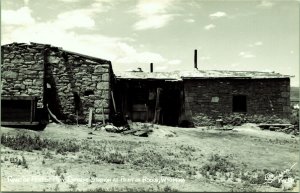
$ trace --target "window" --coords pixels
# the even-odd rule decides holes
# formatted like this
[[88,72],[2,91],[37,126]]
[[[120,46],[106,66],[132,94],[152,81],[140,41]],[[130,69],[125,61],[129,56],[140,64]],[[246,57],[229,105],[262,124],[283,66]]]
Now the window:
[[247,99],[245,95],[235,95],[234,97],[233,95],[232,111],[235,112],[247,112]]

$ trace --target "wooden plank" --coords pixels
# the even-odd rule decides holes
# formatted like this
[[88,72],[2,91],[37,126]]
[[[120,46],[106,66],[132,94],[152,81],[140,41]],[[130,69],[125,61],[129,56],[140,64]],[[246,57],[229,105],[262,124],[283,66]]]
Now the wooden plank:
[[33,100],[33,117],[32,121],[33,123],[36,119],[36,115],[37,105],[37,100]]
[[279,126],[277,127],[284,126],[292,126],[292,124],[282,124],[276,123],[274,124],[261,124],[257,125],[260,127],[261,126]]
[[130,129],[132,130],[128,130],[121,133],[125,134],[129,134],[134,133],[140,130],[138,129]]
[[132,111],[137,111],[137,112],[141,111],[142,112],[146,112],[147,111],[147,107],[146,104],[133,104],[132,107]]
[[31,104],[30,115],[30,122],[33,122],[33,111],[34,109],[33,104],[33,100],[31,100]]
[[39,98],[38,96],[1,96],[1,100],[35,100]]
[[155,112],[154,116],[153,123],[157,123],[159,122],[160,114],[159,102],[160,100],[160,90],[161,92],[160,88],[157,88],[156,101],[155,108]]
[[37,125],[40,123],[38,122],[1,122],[1,125],[4,126],[11,126],[22,125],[26,126],[31,125]]
[[89,110],[89,116],[88,127],[91,127],[92,125],[92,116],[93,110],[91,107]]
[[278,128],[283,128],[293,126],[290,124],[260,124],[257,126],[263,129],[271,129],[272,128],[273,129],[277,127]]
[[58,120],[56,116],[52,113],[48,106],[48,103],[47,105],[47,109],[50,116],[56,121],[61,124],[64,124],[59,120]]
[[102,107],[102,123],[105,124],[104,110],[104,107]]
[[114,109],[115,114],[117,112],[116,107],[114,96],[113,91],[111,91],[111,95]]
[[79,119],[78,114],[78,110],[76,110],[76,122],[78,127],[78,117]]

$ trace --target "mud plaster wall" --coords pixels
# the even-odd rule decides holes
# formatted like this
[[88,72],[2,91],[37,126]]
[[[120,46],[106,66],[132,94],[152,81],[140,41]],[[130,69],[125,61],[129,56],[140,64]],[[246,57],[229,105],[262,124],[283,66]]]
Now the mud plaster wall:
[[1,96],[38,96],[37,107],[39,108],[43,108],[43,85],[44,75],[43,54],[39,49],[32,46],[24,46],[16,44],[12,44],[5,46],[1,46],[1,85]]
[[[79,122],[88,122],[89,116],[89,109],[93,108],[93,120],[97,122],[103,120],[102,109],[103,107],[104,119],[108,120],[110,111],[110,83],[111,67],[109,61],[95,61],[73,54],[65,53],[61,51],[50,51],[47,55],[47,74],[46,78],[47,82],[53,88],[55,100],[51,99],[56,104],[51,106],[57,108],[51,108],[58,114],[56,115],[68,122],[74,122],[77,118],[75,106],[77,102],[78,107]],[[51,98],[51,96],[49,92],[47,97]],[[78,95],[77,100],[75,95]]]
[[[232,113],[232,95],[246,95],[247,99],[247,115],[276,115],[281,118],[288,118],[290,111],[290,81],[288,77],[283,79],[254,79],[248,80],[228,79],[184,80],[185,103],[185,107],[189,113],[193,116],[201,113],[212,117],[216,117],[220,115],[228,114]],[[219,97],[219,102],[212,102],[212,97]]]

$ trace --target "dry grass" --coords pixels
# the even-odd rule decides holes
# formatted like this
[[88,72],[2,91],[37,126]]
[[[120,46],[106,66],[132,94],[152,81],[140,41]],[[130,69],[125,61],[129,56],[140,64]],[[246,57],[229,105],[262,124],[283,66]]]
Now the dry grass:
[[7,147],[11,148],[15,150],[29,151],[38,150],[48,149],[52,150],[56,150],[57,153],[63,154],[66,152],[78,152],[79,150],[79,145],[74,142],[74,140],[69,140],[57,141],[43,138],[43,139],[39,136],[37,135],[33,136],[23,133],[21,133],[16,135],[2,134],[1,137],[1,144]]
[[[2,145],[7,148],[2,149],[2,160],[4,166],[2,174],[3,179],[13,172],[17,175],[34,174],[44,177],[58,177],[60,181],[46,184],[37,184],[29,187],[26,183],[13,186],[7,182],[3,182],[4,190],[25,190],[30,191],[33,186],[35,190],[57,191],[128,191],[132,192],[155,191],[162,191],[166,192],[175,191],[258,191],[262,188],[266,191],[280,191],[281,182],[266,183],[265,174],[271,174],[278,175],[298,159],[292,156],[297,152],[297,140],[285,137],[281,138],[275,138],[250,136],[241,132],[220,132],[192,129],[181,129],[175,130],[178,136],[170,138],[141,138],[133,136],[125,136],[98,131],[93,135],[93,139],[87,139],[88,131],[84,136],[77,130],[73,131],[79,135],[67,135],[76,137],[67,139],[56,137],[49,139],[51,135],[67,136],[58,132],[71,131],[60,128],[55,131],[52,127],[51,134],[48,129],[44,132],[48,135],[41,133],[35,134],[9,129],[1,135]],[[174,178],[185,179],[185,183],[147,183],[130,183],[118,184],[93,182],[93,179],[102,178],[114,178],[115,176],[127,178],[141,178],[145,176],[152,178],[163,176]],[[90,180],[86,182],[68,182],[68,176],[75,177],[82,177]],[[297,178],[295,167],[287,176]],[[9,161],[15,157],[19,159],[13,163]],[[27,164],[28,169],[22,166]],[[284,156],[285,162],[281,161]],[[272,155],[272,159],[267,156]]]

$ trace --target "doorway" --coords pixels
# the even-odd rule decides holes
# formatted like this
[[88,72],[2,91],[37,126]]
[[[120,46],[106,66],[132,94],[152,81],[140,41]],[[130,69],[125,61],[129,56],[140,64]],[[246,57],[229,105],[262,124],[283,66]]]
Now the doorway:
[[161,96],[162,112],[161,123],[165,125],[173,126],[177,126],[179,123],[179,119],[181,106],[180,95],[180,91],[178,88],[174,88],[170,87],[168,88],[164,88],[162,91]]

